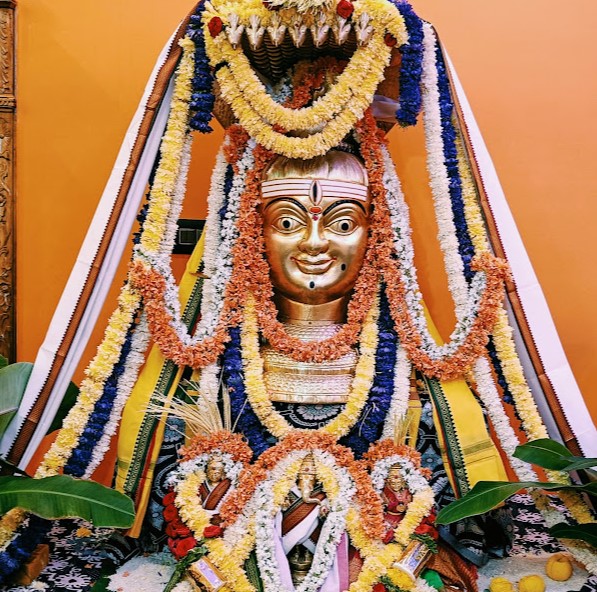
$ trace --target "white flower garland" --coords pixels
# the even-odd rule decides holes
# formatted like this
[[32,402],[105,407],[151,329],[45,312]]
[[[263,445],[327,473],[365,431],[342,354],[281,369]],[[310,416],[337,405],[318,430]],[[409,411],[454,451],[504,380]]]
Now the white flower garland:
[[[219,212],[224,202],[216,199],[214,204],[209,203],[209,212],[213,225],[217,230],[220,240],[215,249],[210,243],[210,253],[206,242],[206,253],[205,274],[209,277],[204,281],[201,309],[201,318],[193,338],[188,340],[190,345],[212,335],[218,321],[223,305],[225,290],[232,273],[232,249],[238,237],[237,223],[241,197],[245,189],[247,172],[253,168],[255,142],[250,140],[241,159],[237,163],[238,171],[235,175],[228,196],[226,214],[220,225]],[[227,167],[223,167],[222,192],[223,195],[223,181]]]
[[238,478],[243,468],[243,463],[235,461],[231,455],[215,448],[208,453],[204,453],[192,459],[180,462],[176,470],[171,473],[167,480],[167,486],[175,488],[190,475],[199,472],[204,473],[209,459],[216,454],[220,455],[224,468],[226,478],[230,479],[232,486],[236,487],[238,483]]
[[454,329],[447,343],[443,345],[438,345],[429,331],[422,302],[422,295],[417,278],[417,271],[414,261],[414,250],[409,212],[395,167],[387,147],[382,147],[384,155],[384,183],[394,237],[394,247],[397,254],[403,280],[405,284],[406,302],[410,314],[423,340],[423,348],[431,358],[437,360],[453,354],[462,344],[470,331],[476,315],[476,311],[486,283],[485,273],[476,273],[467,294],[466,310],[462,310]]
[[[333,471],[339,486],[339,493],[331,499],[328,494],[329,511],[324,522],[309,573],[303,582],[296,588],[296,592],[317,592],[324,582],[333,563],[339,542],[346,529],[346,515],[356,491],[355,486],[347,470],[336,465],[335,460],[329,453],[318,450],[313,452],[317,464],[322,465]],[[268,480],[260,484],[256,496],[260,501],[257,507],[256,520],[256,552],[262,580],[266,590],[288,592],[280,580],[278,563],[275,554],[275,549],[271,535],[278,510],[273,503],[273,487]],[[309,451],[302,451],[303,459]]]
[[90,479],[93,473],[100,464],[110,448],[111,440],[118,428],[123,409],[136,383],[141,366],[145,363],[145,355],[150,339],[150,334],[146,314],[143,313],[137,325],[131,342],[130,351],[127,357],[124,370],[117,382],[117,395],[113,402],[110,416],[103,433],[93,450],[92,458],[82,479]]
[[515,449],[521,442],[516,434],[504,409],[499,393],[495,384],[489,363],[486,358],[482,357],[474,365],[473,374],[477,387],[477,391],[488,413],[501,445],[517,477],[522,481],[530,481],[537,480],[537,475],[531,465],[512,456]]

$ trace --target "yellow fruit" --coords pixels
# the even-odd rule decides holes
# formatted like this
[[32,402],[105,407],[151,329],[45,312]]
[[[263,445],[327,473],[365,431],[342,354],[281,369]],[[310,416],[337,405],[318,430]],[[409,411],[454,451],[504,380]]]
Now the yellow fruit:
[[573,568],[569,557],[562,553],[558,553],[549,558],[546,565],[546,573],[549,578],[555,581],[566,581],[573,575]]
[[541,576],[537,575],[528,575],[521,578],[519,582],[518,587],[519,592],[545,592],[546,588],[545,581]]
[[513,585],[508,579],[500,577],[496,577],[491,580],[489,588],[490,592],[515,592]]

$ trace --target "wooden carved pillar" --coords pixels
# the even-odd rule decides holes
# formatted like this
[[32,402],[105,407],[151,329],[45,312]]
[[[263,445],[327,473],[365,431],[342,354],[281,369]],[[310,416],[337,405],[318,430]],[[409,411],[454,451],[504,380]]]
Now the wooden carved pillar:
[[15,0],[0,0],[0,354],[6,357],[12,362],[16,361],[16,271],[15,248],[15,187],[14,183],[15,157],[14,141],[15,135],[15,110],[16,106],[15,91]]

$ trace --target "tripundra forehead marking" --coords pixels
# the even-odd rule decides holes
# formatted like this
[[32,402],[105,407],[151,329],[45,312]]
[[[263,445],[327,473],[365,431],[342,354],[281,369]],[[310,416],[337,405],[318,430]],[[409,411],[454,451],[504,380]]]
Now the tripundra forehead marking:
[[262,198],[265,200],[287,196],[295,196],[308,197],[314,206],[318,207],[324,198],[349,198],[365,202],[368,200],[368,187],[360,183],[325,179],[286,178],[286,179],[269,180],[262,183]]

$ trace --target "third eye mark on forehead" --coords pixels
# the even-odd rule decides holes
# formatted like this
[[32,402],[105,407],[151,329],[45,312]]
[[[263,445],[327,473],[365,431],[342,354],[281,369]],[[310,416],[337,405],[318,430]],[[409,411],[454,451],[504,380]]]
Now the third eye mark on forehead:
[[[351,199],[342,199],[344,200],[339,200],[330,205],[326,209],[323,213],[324,216],[337,207],[343,204],[352,204],[357,206],[362,209],[363,213],[367,216],[367,212],[363,204],[359,201]],[[302,203],[295,199],[290,197],[283,196],[273,199],[266,204],[264,211],[268,209],[272,205],[280,201],[288,201],[294,204],[298,207],[304,212],[308,214],[307,210]]]

